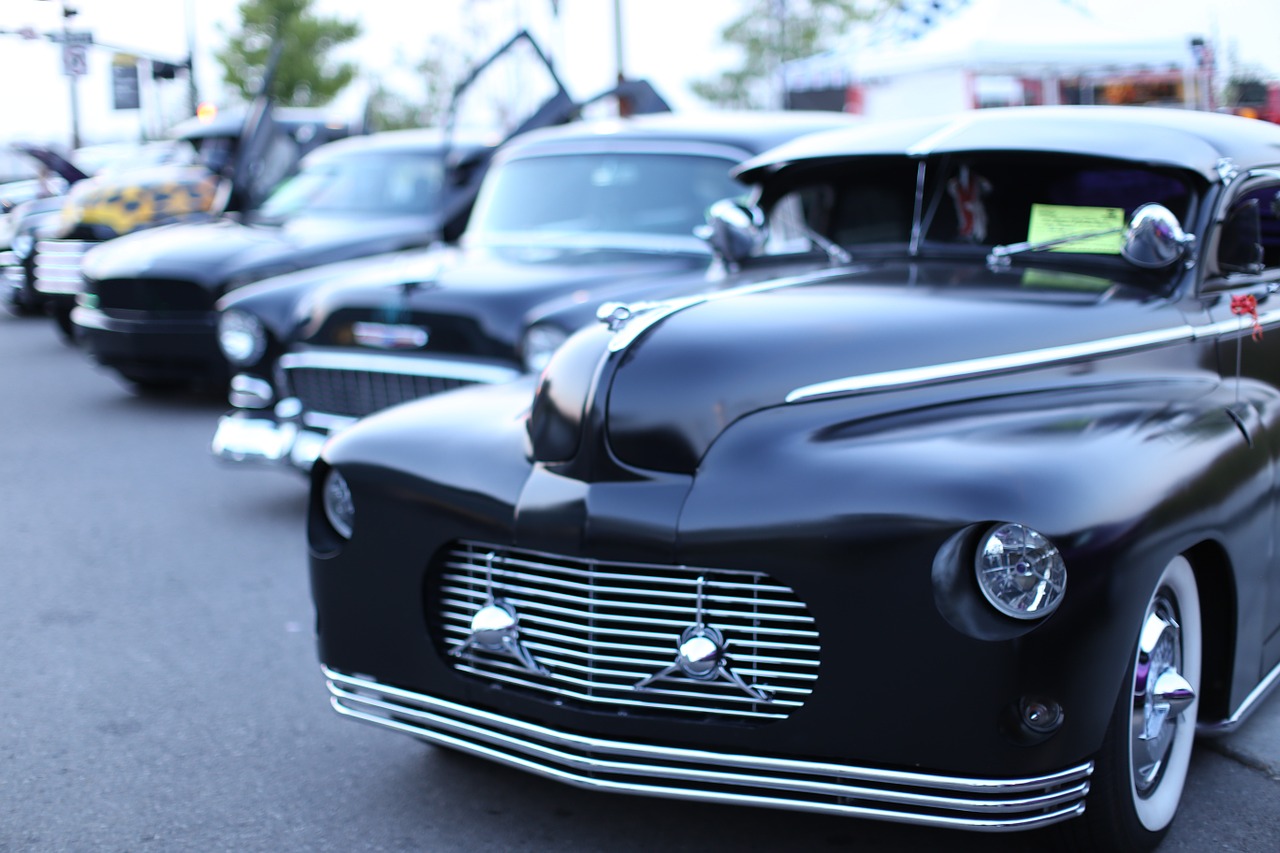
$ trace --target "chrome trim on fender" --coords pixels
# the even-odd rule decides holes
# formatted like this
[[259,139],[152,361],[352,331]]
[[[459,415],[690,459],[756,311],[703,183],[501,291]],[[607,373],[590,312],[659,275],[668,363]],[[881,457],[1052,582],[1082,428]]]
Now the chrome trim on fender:
[[1197,724],[1197,734],[1210,737],[1228,734],[1237,730],[1280,684],[1280,664],[1278,664],[1250,693],[1232,715],[1224,720],[1212,722],[1201,722]]
[[1060,822],[1083,813],[1093,766],[1091,761],[1045,776],[1009,779],[968,778],[619,741],[569,733],[323,668],[334,710],[347,717],[400,732],[582,788],[690,800],[814,812],[929,826],[989,831],[1025,830]]
[[283,369],[316,368],[336,370],[355,370],[446,378],[479,383],[496,383],[511,380],[521,375],[521,371],[513,367],[443,358],[364,353],[332,352],[309,350],[283,355],[279,363]]
[[1190,325],[1170,329],[1139,333],[1102,340],[980,358],[942,364],[895,370],[850,377],[818,383],[793,390],[784,398],[787,403],[801,402],[827,396],[862,393],[931,384],[949,380],[973,378],[1033,367],[1044,367],[1093,357],[1131,352],[1194,339],[1198,335]]
[[[933,384],[951,380],[975,378],[1034,367],[1046,367],[1094,357],[1122,354],[1181,342],[1234,333],[1246,333],[1250,330],[1248,318],[1234,317],[1202,326],[1185,325],[1088,342],[934,365],[903,369],[843,378],[796,388],[784,397],[787,403],[801,402],[817,398],[847,394],[856,394]],[[1280,309],[1259,314],[1259,324],[1265,328],[1280,323]]]

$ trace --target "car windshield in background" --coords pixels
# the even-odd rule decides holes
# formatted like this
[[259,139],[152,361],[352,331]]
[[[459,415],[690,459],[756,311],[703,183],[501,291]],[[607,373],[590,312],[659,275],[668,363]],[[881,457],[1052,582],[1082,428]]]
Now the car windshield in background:
[[744,187],[728,175],[733,163],[724,158],[695,155],[610,153],[561,155],[512,160],[492,175],[490,185],[478,201],[467,236],[480,242],[506,242],[520,235],[627,234],[691,236],[696,227],[705,223],[706,211],[716,200],[743,195]]
[[442,161],[435,153],[394,153],[381,151],[329,159],[308,167],[276,188],[259,209],[259,217],[270,220],[287,218],[299,213],[336,213],[419,214],[434,209],[442,183]]
[[1136,209],[1147,203],[1161,203],[1185,223],[1198,195],[1183,173],[1092,158],[1002,153],[955,154],[921,160],[904,157],[874,157],[828,164],[800,177],[772,210],[773,240],[785,245],[787,233],[797,230],[796,210],[803,210],[806,226],[856,254],[880,253],[924,256],[967,249],[985,252],[997,245],[1060,240],[1110,232],[1090,239],[1071,239],[1043,250],[1070,263],[1096,262],[1119,257],[1123,226]]

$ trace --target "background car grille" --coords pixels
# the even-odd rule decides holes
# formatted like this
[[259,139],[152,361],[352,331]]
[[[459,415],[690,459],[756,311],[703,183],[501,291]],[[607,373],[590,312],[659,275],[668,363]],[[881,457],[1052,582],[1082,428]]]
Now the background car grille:
[[35,287],[42,292],[51,293],[73,294],[82,291],[81,263],[84,253],[100,244],[96,242],[73,240],[41,240],[36,243],[35,252]]
[[[490,598],[487,576],[492,576],[493,594],[513,606],[519,616],[519,640],[548,674],[538,674],[509,655],[471,647],[450,659],[458,670],[515,689],[552,697],[562,702],[597,711],[610,708],[630,715],[705,719],[729,722],[753,722],[784,719],[805,703],[818,677],[820,642],[814,619],[792,590],[761,573],[676,566],[585,561],[463,541],[439,555],[433,574],[438,583],[428,608],[438,617],[445,649],[451,653],[467,641],[472,617]],[[764,701],[727,679],[697,680],[677,672],[638,691],[635,684],[675,663],[681,632],[696,622],[698,578],[703,578],[703,622],[721,631],[726,641],[730,669],[748,685],[764,691],[773,701]]]
[[286,369],[289,386],[306,410],[350,417],[361,417],[389,406],[472,384],[468,381],[444,377],[402,374],[365,369],[341,369],[299,366]]
[[86,281],[86,291],[97,295],[97,307],[107,311],[116,310],[143,311],[153,313],[209,312],[213,310],[214,294],[192,281],[164,279],[138,279],[128,278]]

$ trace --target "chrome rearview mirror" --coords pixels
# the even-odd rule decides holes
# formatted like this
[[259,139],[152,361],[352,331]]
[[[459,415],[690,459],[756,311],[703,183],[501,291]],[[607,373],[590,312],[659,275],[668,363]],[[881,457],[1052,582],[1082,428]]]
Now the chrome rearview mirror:
[[1147,269],[1158,269],[1168,267],[1182,258],[1195,243],[1195,236],[1184,232],[1176,216],[1164,206],[1157,204],[1145,204],[1135,210],[1124,231],[1121,254],[1130,264]]
[[707,213],[707,224],[698,228],[695,234],[706,242],[727,267],[736,269],[741,261],[761,252],[767,238],[764,212],[759,208],[734,199],[725,199],[712,204]]

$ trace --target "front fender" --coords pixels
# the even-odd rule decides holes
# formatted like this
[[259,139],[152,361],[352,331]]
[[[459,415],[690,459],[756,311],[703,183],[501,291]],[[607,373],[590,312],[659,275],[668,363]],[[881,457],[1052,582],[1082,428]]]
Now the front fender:
[[[1170,558],[1206,540],[1221,543],[1235,572],[1264,573],[1270,559],[1273,462],[1265,425],[1250,442],[1228,410],[1237,394],[1206,374],[1175,379],[1060,388],[943,402],[908,393],[870,413],[865,400],[839,399],[766,409],[727,427],[703,458],[679,522],[680,560],[691,565],[721,565],[769,572],[807,601],[822,632],[822,701],[805,709],[830,718],[811,723],[883,733],[865,760],[901,760],[904,745],[922,765],[946,756],[957,765],[1025,772],[1025,746],[1000,725],[1021,696],[1048,696],[1063,704],[1067,722],[1037,750],[1046,767],[1063,766],[1096,753],[1104,735],[1151,588]],[[973,548],[985,527],[1000,520],[1025,524],[1043,533],[1061,549],[1068,569],[1067,594],[1059,610],[1041,622],[1021,623],[991,613],[972,581]],[[1259,603],[1234,600],[1225,604],[1247,624]]]

